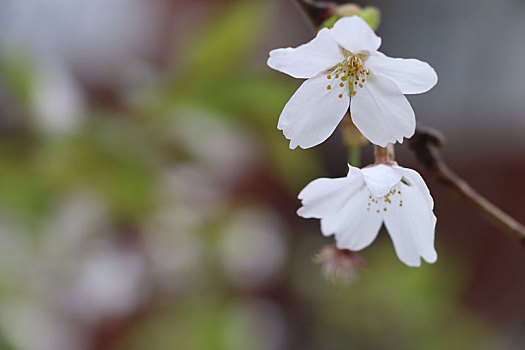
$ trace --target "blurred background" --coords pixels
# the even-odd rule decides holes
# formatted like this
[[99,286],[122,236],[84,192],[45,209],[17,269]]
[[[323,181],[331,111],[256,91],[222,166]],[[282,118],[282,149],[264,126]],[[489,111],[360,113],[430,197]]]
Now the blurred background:
[[[315,177],[346,175],[346,153],[338,133],[316,149],[291,151],[276,125],[280,111],[300,82],[265,67],[269,49],[300,45],[315,34],[293,0],[32,0],[0,0],[0,349],[20,350],[163,349],[185,350],[492,349],[525,349],[525,250],[517,242],[494,229],[462,202],[432,181],[404,144],[396,147],[398,163],[422,172],[436,201],[438,262],[415,269],[404,266],[397,258],[385,231],[362,255],[368,264],[347,289],[326,284],[312,258],[323,245],[332,243],[320,235],[317,221],[297,218],[297,192]],[[378,34],[383,37],[382,52],[395,57],[415,57],[432,63],[441,82],[428,94],[410,97],[420,124],[441,129],[448,140],[443,156],[458,173],[507,212],[523,222],[525,189],[525,95],[525,0],[378,0],[358,3],[377,6],[383,14]],[[372,162],[372,147],[363,148],[363,164]]]

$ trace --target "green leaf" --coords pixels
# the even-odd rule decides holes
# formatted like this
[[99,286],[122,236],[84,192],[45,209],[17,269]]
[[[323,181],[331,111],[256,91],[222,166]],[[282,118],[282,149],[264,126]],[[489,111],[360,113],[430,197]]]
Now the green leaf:
[[332,28],[335,24],[341,17],[339,16],[332,16],[323,22],[319,29],[326,28]]
[[357,13],[352,12],[348,14],[340,13],[336,15],[330,17],[321,25],[319,29],[325,28],[332,28],[339,19],[344,17],[356,15],[364,19],[370,27],[375,31],[379,25],[380,21],[380,11],[375,7],[369,6],[362,9]]

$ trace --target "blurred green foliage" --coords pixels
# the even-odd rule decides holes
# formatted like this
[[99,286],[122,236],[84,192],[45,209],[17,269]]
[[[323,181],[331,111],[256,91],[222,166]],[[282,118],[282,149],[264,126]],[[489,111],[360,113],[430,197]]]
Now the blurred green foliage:
[[265,146],[269,163],[268,169],[274,171],[294,191],[298,190],[298,186],[312,176],[322,172],[312,159],[313,152],[290,151],[275,130],[277,117],[293,90],[296,82],[292,82],[274,73],[253,71],[253,50],[260,45],[265,34],[265,30],[270,20],[272,3],[260,1],[239,1],[234,3],[220,15],[209,21],[202,21],[208,25],[202,29],[201,24],[195,25],[194,36],[187,39],[188,45],[175,54],[180,55],[181,64],[173,68],[173,80],[167,83],[168,87],[157,94],[161,98],[150,104],[154,109],[144,112],[148,115],[163,115],[175,109],[190,106],[197,106],[217,113],[222,117],[236,122],[251,129]]
[[[450,262],[409,269],[397,260],[390,241],[382,238],[366,255],[368,266],[360,275],[359,280],[349,287],[332,287],[320,277],[317,266],[311,263],[312,246],[319,244],[317,240],[307,239],[299,246],[290,275],[294,307],[300,305],[293,317],[302,319],[299,336],[314,349],[333,350],[350,348],[355,349],[401,349],[405,350],[436,349],[464,350],[497,347],[501,340],[497,333],[463,309],[459,303],[465,272],[457,270],[456,265]],[[158,349],[188,350],[221,349],[227,350],[246,349],[268,349],[271,341],[260,337],[258,326],[243,310],[243,305],[257,301],[248,295],[228,296],[228,289],[211,291],[187,297],[184,303],[158,305],[156,312],[136,325],[117,349],[141,349],[148,345]]]
[[35,73],[30,63],[22,54],[10,50],[5,53],[0,53],[0,76],[5,85],[9,88],[11,95],[16,101],[19,106],[27,106],[31,97],[32,83],[33,77]]

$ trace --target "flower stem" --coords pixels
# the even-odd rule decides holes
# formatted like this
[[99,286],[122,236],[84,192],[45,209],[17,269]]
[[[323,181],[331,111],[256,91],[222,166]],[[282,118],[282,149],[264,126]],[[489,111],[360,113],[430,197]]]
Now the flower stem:
[[388,143],[386,147],[381,147],[376,145],[374,153],[375,157],[375,164],[386,164],[391,165],[396,162],[395,161],[394,145],[392,143]]
[[361,133],[353,123],[349,114],[349,112],[343,119],[342,125],[342,129],[343,141],[348,150],[348,158],[349,164],[356,167],[360,167],[361,163],[361,147],[366,144],[368,144],[368,141]]
[[349,147],[349,164],[355,167],[359,167],[361,166],[361,162],[360,147]]

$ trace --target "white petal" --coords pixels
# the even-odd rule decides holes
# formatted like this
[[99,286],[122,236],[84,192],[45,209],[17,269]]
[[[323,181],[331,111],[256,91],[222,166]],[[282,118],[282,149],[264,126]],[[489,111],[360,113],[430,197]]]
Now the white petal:
[[[282,130],[286,138],[290,140],[290,148],[293,149],[299,146],[302,148],[309,148],[318,145],[327,139],[333,132],[341,120],[348,109],[350,99],[348,87],[340,88],[339,85],[334,85],[330,91],[326,88],[331,82],[327,79],[325,75],[319,75],[305,81],[294,94],[284,108],[278,123],[278,129]],[[337,97],[342,93],[342,98]]]
[[372,194],[376,197],[383,197],[391,190],[393,186],[400,182],[401,178],[403,176],[399,170],[387,165],[381,164],[373,166],[362,169],[364,180],[368,188]]
[[381,40],[364,20],[356,15],[351,17],[345,17],[338,20],[330,31],[330,33],[336,42],[344,48],[354,54],[364,54],[369,55],[374,53],[381,46]]
[[410,104],[394,82],[384,77],[375,75],[371,72],[363,88],[356,89],[356,95],[352,97],[350,109],[353,122],[365,137],[371,142],[380,146],[385,147],[387,143],[402,142],[404,137],[411,137],[415,131],[415,116]]
[[333,214],[340,211],[343,206],[348,202],[357,189],[359,182],[350,180],[346,177],[344,178],[320,178],[311,182],[300,192],[298,197],[302,202],[302,207],[298,209],[297,214],[304,218],[322,218]]
[[[401,182],[400,190],[401,194],[393,199],[384,216],[385,225],[392,239],[397,255],[402,262],[410,266],[420,266],[420,257],[430,263],[437,261],[437,254],[434,248],[434,237],[436,218],[428,204],[427,194],[428,189],[422,192],[412,177],[413,184],[407,186]],[[402,199],[402,207],[399,203],[399,199]]]
[[398,166],[394,166],[393,168],[400,172],[402,176],[406,178],[410,184],[414,185],[425,198],[428,206],[431,211],[434,207],[434,202],[429,190],[426,184],[420,174],[415,170]]
[[370,193],[363,184],[360,190],[356,192],[341,210],[331,216],[321,219],[321,229],[324,235],[335,234],[336,244],[338,248],[356,251],[360,250],[370,245],[376,237],[382,224],[382,213],[377,213],[376,211],[368,210],[368,204]]
[[313,40],[296,48],[284,48],[271,51],[267,64],[272,68],[296,78],[310,78],[333,67],[343,60],[344,56],[341,49],[338,44],[334,41],[326,28],[323,28]]
[[347,176],[343,178],[323,178],[317,179],[311,182],[299,193],[298,197],[302,202],[302,207],[298,209],[297,214],[302,217],[307,218],[320,218],[332,215],[340,210],[355,193],[358,190],[364,185],[363,181],[363,177],[360,169],[349,165],[349,171]]
[[353,181],[358,181],[358,179],[363,179],[363,176],[362,169],[358,168],[353,166],[348,163],[348,165],[347,163],[349,169],[347,174],[347,178],[351,179]]
[[431,89],[437,83],[438,79],[436,72],[428,63],[415,59],[409,59],[393,58],[381,55],[371,56],[366,60],[366,67],[375,74],[385,77],[393,81],[398,87],[403,94],[416,94],[423,93]]

